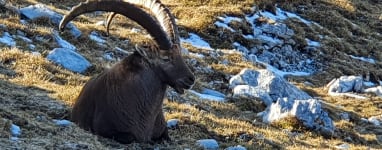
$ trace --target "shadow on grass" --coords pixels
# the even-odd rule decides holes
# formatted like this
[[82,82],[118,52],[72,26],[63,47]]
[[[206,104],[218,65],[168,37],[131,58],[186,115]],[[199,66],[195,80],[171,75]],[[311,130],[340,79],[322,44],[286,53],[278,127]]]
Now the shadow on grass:
[[[35,87],[27,87],[14,84],[4,80],[0,79],[0,118],[8,120],[21,128],[22,133],[19,137],[20,139],[24,138],[45,136],[50,133],[54,133],[53,124],[52,119],[67,119],[69,110],[68,106],[57,100],[53,99],[48,96],[51,91],[49,91]],[[12,145],[12,141],[9,141],[11,145]]]
[[[323,103],[323,107],[328,113],[334,122],[338,122],[342,121],[341,125],[337,125],[335,131],[333,138],[342,140],[343,141],[348,143],[352,143],[355,145],[366,145],[372,148],[381,149],[382,147],[377,140],[378,139],[370,138],[365,138],[365,136],[375,135],[376,136],[382,134],[382,132],[377,131],[381,131],[382,127],[376,126],[362,120],[362,116],[361,116],[354,112],[344,110],[332,105],[324,104]],[[340,115],[342,114],[348,114],[349,116],[349,121],[345,121]]]
[[[249,149],[284,149],[281,143],[270,140],[266,138],[262,139],[258,139],[253,135],[248,134],[244,131],[241,133],[234,134],[226,136],[218,133],[209,129],[212,127],[207,126],[202,123],[189,120],[184,120],[182,124],[180,125],[178,129],[170,131],[170,133],[175,133],[175,138],[183,139],[183,140],[177,140],[175,144],[181,144],[184,140],[184,137],[190,136],[193,140],[196,139],[214,139],[219,142],[219,147],[223,149],[230,146],[241,145]],[[217,122],[216,122],[211,119],[204,120],[212,124],[216,124],[218,126],[226,126]],[[183,138],[178,136],[184,136]],[[196,148],[198,147],[193,147]]]
[[[124,146],[112,140],[97,136],[86,131],[71,123],[68,125],[61,125],[56,122],[56,120],[69,120],[69,115],[72,108],[61,101],[50,97],[49,94],[54,93],[51,91],[32,86],[22,86],[9,82],[4,79],[0,78],[0,142],[0,147],[7,149],[88,149],[104,149],[123,148]],[[16,140],[11,140],[12,134],[10,128],[11,124],[19,126],[21,130],[21,133]],[[5,122],[5,126],[3,126],[2,122]]]
[[[206,112],[205,115],[201,114],[196,121],[186,117],[181,118],[182,122],[180,128],[184,131],[177,131],[178,134],[185,136],[189,136],[195,139],[209,139],[211,138],[217,140],[221,144],[221,148],[237,145],[241,145],[249,149],[284,149],[283,146],[287,142],[273,137],[266,137],[263,132],[267,132],[270,127],[264,123],[258,124],[253,124],[252,121],[256,116],[256,112],[259,112],[262,106],[253,101],[249,102],[250,101],[239,100],[241,101],[234,104],[205,101],[200,101],[196,104],[192,106],[200,111],[201,113]],[[250,104],[242,104],[247,102]],[[247,106],[240,106],[245,105]]]

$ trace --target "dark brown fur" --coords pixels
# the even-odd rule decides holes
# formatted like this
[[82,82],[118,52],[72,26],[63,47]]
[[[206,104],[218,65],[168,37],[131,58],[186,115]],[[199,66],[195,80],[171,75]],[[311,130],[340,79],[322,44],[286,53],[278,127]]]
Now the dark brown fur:
[[[72,121],[76,122],[81,127],[102,136],[114,139],[122,143],[159,141],[164,140],[169,140],[166,123],[163,114],[162,109],[163,99],[166,91],[167,85],[186,86],[182,88],[188,88],[193,84],[194,80],[191,73],[180,58],[173,62],[175,64],[182,64],[182,67],[173,67],[166,71],[160,65],[152,64],[140,55],[135,53],[122,61],[109,70],[104,72],[97,77],[92,79],[85,85],[74,106],[72,112]],[[177,80],[181,83],[171,82]],[[177,85],[184,83],[187,85]],[[180,78],[185,76],[188,78]]]
[[80,127],[102,136],[114,139],[122,143],[141,142],[152,142],[166,140],[170,139],[168,133],[167,127],[162,109],[163,101],[168,85],[172,87],[179,93],[182,93],[193,85],[195,80],[194,76],[184,61],[181,55],[181,50],[177,28],[173,17],[169,10],[162,5],[159,0],[153,0],[139,1],[139,4],[154,4],[152,5],[144,5],[155,14],[153,18],[148,14],[136,6],[128,2],[116,1],[113,0],[109,1],[86,1],[86,2],[74,7],[68,15],[64,16],[58,29],[62,30],[68,22],[77,16],[87,12],[101,10],[119,13],[135,21],[149,31],[150,35],[154,37],[156,44],[152,44],[145,48],[137,47],[135,53],[122,60],[110,69],[102,73],[89,81],[83,88],[73,108],[71,117],[73,122],[77,123]]

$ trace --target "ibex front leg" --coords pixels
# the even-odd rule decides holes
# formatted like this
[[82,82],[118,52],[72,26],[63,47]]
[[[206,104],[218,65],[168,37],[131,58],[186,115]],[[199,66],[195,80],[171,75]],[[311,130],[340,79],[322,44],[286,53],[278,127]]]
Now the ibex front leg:
[[153,136],[152,140],[155,142],[163,142],[164,140],[169,141],[171,141],[171,139],[168,134],[168,130],[166,121],[165,120],[165,116],[164,118],[163,111],[161,114],[160,112],[156,118],[153,134]]

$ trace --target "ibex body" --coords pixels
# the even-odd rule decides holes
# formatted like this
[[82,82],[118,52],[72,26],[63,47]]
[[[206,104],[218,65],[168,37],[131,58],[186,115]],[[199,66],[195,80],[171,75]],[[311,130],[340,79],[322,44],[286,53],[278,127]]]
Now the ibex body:
[[63,18],[60,25],[61,30],[70,20],[83,13],[95,11],[109,11],[121,14],[135,21],[147,30],[157,43],[145,48],[138,47],[135,53],[125,58],[110,69],[102,73],[98,76],[90,80],[83,88],[72,110],[72,120],[81,127],[94,133],[108,138],[112,138],[122,143],[141,142],[148,142],[165,140],[169,140],[169,137],[165,120],[162,110],[163,99],[168,85],[174,88],[178,93],[182,93],[193,85],[194,81],[194,77],[181,56],[179,38],[177,28],[173,17],[168,10],[158,0],[148,0],[144,3],[151,3],[151,6],[159,8],[154,10],[147,8],[155,14],[161,14],[153,17],[141,10],[139,6],[146,7],[150,5],[148,5],[118,1],[95,1],[83,3],[73,8],[70,13]]

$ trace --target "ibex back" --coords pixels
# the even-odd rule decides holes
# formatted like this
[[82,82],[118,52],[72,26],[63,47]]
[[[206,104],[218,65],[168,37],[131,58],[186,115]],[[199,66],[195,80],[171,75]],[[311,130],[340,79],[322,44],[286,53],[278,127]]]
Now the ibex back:
[[[59,28],[62,30],[68,22],[77,16],[84,13],[96,11],[105,11],[114,12],[125,16],[136,22],[148,31],[156,42],[146,47],[136,47],[136,51],[132,54],[91,80],[84,86],[72,110],[72,120],[81,127],[94,133],[109,138],[111,138],[123,143],[140,142],[152,142],[166,140],[170,140],[164,116],[162,109],[163,100],[168,85],[174,88],[177,92],[182,94],[184,90],[190,88],[194,83],[195,78],[181,56],[181,47],[179,41],[178,30],[173,17],[169,10],[157,0],[148,0],[144,1],[140,0],[118,1],[104,1],[88,1],[75,6],[68,15],[64,16]],[[150,16],[147,12],[143,11],[141,7],[150,10],[154,15]]]

